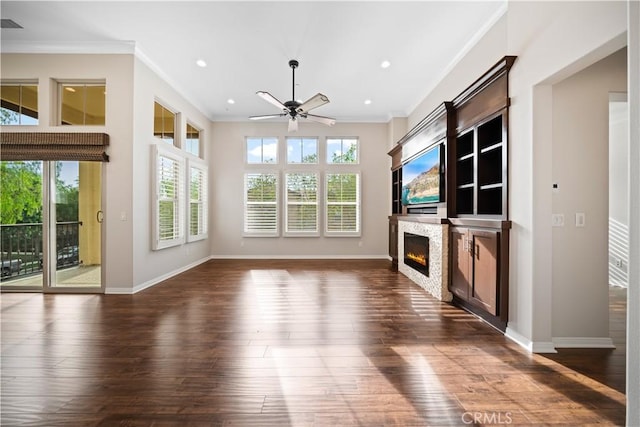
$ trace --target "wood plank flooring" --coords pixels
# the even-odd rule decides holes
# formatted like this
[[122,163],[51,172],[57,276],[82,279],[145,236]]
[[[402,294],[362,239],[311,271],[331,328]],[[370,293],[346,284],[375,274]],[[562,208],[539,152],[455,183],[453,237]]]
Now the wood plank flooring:
[[[609,373],[582,372],[559,358],[531,355],[470,314],[435,300],[403,275],[391,271],[385,260],[337,261],[213,260],[135,295],[75,295],[1,294],[1,426],[414,426],[501,425],[624,425],[625,397],[617,383],[609,384]],[[590,352],[582,351],[581,363],[589,365]]]

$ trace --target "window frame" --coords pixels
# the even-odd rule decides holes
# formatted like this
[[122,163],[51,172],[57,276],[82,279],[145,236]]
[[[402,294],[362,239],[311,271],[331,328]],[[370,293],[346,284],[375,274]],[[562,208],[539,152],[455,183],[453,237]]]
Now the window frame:
[[[243,228],[242,237],[280,237],[280,218],[281,214],[280,187],[281,183],[279,171],[269,170],[245,170],[243,174]],[[261,202],[250,202],[248,199],[248,176],[260,175],[265,176],[272,176],[275,180],[275,200],[272,202],[259,201]],[[256,205],[262,204],[271,206],[272,204],[275,208],[275,229],[262,231],[249,230],[247,220],[249,212],[248,208],[251,204]]]
[[[199,158],[204,158],[202,151],[202,136],[203,130],[188,120],[186,122],[186,127],[183,150],[191,155],[195,156]],[[197,154],[187,148],[190,140],[189,135],[189,128],[193,128],[197,132],[198,136],[197,143]]]
[[[19,103],[18,107],[19,111],[10,110],[7,108],[4,108],[18,115],[18,123],[14,123],[0,124],[2,126],[26,126],[31,127],[40,125],[39,98],[39,83],[37,80],[33,81],[29,80],[13,81],[0,80],[0,87],[7,86],[19,87]],[[36,100],[36,109],[34,112],[37,116],[37,118],[22,113],[23,109],[23,86],[35,87]],[[36,122],[34,123],[22,123],[22,117],[25,116],[29,117]]]
[[[187,159],[187,164],[188,178],[186,183],[187,187],[186,193],[189,197],[185,197],[187,205],[187,209],[186,221],[187,219],[186,238],[187,242],[193,242],[206,239],[208,238],[208,205],[209,201],[208,192],[208,166],[202,160]],[[202,174],[202,180],[200,188],[200,199],[192,199],[191,184],[192,184],[194,169],[198,171]],[[193,203],[199,204],[201,214],[198,229],[200,232],[197,234],[192,234]]]
[[[153,129],[152,134],[154,138],[155,138],[163,143],[176,147],[180,146],[179,145],[178,130],[178,112],[171,108],[167,107],[165,103],[157,99],[154,99],[154,105],[152,117],[153,119]],[[160,106],[164,110],[169,111],[173,116],[173,136],[171,140],[164,137],[165,134],[164,129],[164,115],[161,120],[162,124],[162,129],[160,133],[160,136],[156,135],[155,117],[155,108],[156,104]]]
[[[323,200],[324,208],[324,230],[323,235],[327,237],[360,237],[362,233],[362,222],[361,201],[362,197],[361,178],[361,172],[358,170],[334,170],[326,171],[323,182],[324,184],[324,196]],[[329,202],[329,192],[330,188],[329,184],[329,180],[332,175],[356,175],[356,201],[351,203],[344,203]],[[356,230],[342,231],[329,230],[330,221],[329,220],[329,208],[336,205],[355,206],[356,210]]]
[[[266,136],[262,137],[256,136],[246,136],[244,140],[244,162],[246,166],[256,166],[275,165],[279,165],[280,161],[279,159],[280,155],[280,138],[273,136]],[[248,145],[250,139],[261,139],[261,162],[249,162],[249,153],[250,151]],[[275,156],[274,162],[264,162],[264,152],[265,140],[275,140],[276,145]]]
[[[318,137],[310,137],[298,136],[294,137],[288,136],[285,139],[286,161],[287,165],[292,166],[298,166],[319,165],[320,155],[320,142]],[[299,140],[303,148],[304,144],[304,140],[315,140],[315,148],[316,162],[294,162],[290,161],[289,156],[289,142],[293,140]],[[301,155],[304,153],[301,147]],[[304,156],[300,159],[303,160]]]
[[[153,189],[152,194],[153,199],[152,208],[152,250],[158,250],[181,245],[185,242],[185,222],[184,218],[185,214],[185,159],[177,148],[161,143],[152,144],[152,185]],[[161,190],[159,179],[162,174],[159,169],[160,165],[160,159],[164,157],[178,165],[177,178],[175,185],[177,195],[173,198],[167,198],[163,199],[160,194]],[[173,201],[174,214],[179,217],[174,219],[174,237],[170,239],[162,239],[160,235],[160,226],[161,222],[160,215],[160,202],[169,200]],[[178,229],[176,234],[175,230],[176,225]]]
[[[58,89],[57,113],[56,126],[72,126],[76,127],[80,126],[95,127],[105,127],[107,119],[106,109],[107,105],[106,93],[107,89],[106,81],[102,80],[96,81],[90,81],[86,80],[78,81],[65,80],[63,81],[57,81]],[[84,89],[83,108],[82,110],[83,124],[63,123],[63,104],[64,92],[66,88],[73,86],[82,86]],[[94,124],[87,124],[86,119],[87,113],[86,109],[87,101],[87,95],[86,88],[89,87],[104,87],[104,123]]]
[[[284,235],[288,237],[311,237],[320,236],[320,231],[321,215],[320,208],[321,186],[322,178],[319,170],[316,169],[310,170],[297,169],[285,171],[283,182],[283,185],[285,194],[283,202],[284,210]],[[295,201],[290,203],[289,194],[289,182],[288,177],[291,175],[314,175],[316,184],[315,193],[315,203]],[[316,219],[315,224],[315,229],[311,230],[289,230],[289,218],[290,214],[289,209],[290,206],[315,206],[315,215]]]
[[[330,166],[339,165],[343,166],[344,165],[352,166],[360,164],[360,141],[359,137],[341,137],[327,136],[325,139],[325,163]],[[339,140],[341,145],[341,155],[345,155],[344,144],[344,140],[355,140],[356,151],[355,162],[336,162],[330,161],[329,155],[330,157],[329,145],[330,141],[334,141]]]

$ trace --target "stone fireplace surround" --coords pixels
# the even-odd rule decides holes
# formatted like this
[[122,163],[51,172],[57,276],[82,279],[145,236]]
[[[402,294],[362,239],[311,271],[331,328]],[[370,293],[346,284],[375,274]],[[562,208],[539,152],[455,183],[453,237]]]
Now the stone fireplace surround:
[[[406,276],[438,300],[448,302],[452,300],[453,296],[448,289],[448,275],[449,225],[436,218],[431,219],[421,218],[412,219],[398,218],[398,271]],[[404,233],[409,233],[429,237],[429,278],[404,263]]]

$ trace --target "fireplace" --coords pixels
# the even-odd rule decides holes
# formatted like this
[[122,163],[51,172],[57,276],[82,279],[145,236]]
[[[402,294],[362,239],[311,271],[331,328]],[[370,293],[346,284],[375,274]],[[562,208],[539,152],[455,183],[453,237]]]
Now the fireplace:
[[404,232],[404,263],[408,266],[428,277],[429,275],[429,237]]

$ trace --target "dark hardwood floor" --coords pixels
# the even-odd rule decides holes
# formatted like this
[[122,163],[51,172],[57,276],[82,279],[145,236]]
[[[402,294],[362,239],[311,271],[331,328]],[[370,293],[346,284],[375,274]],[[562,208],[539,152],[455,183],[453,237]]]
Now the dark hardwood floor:
[[626,400],[619,382],[624,376],[624,360],[592,365],[602,354],[584,350],[564,357],[563,352],[553,357],[529,354],[474,316],[434,299],[403,275],[391,271],[385,260],[341,261],[297,261],[213,260],[135,295],[50,295],[19,293],[1,295],[1,425],[84,426],[440,426],[476,424],[547,425],[624,425]]

